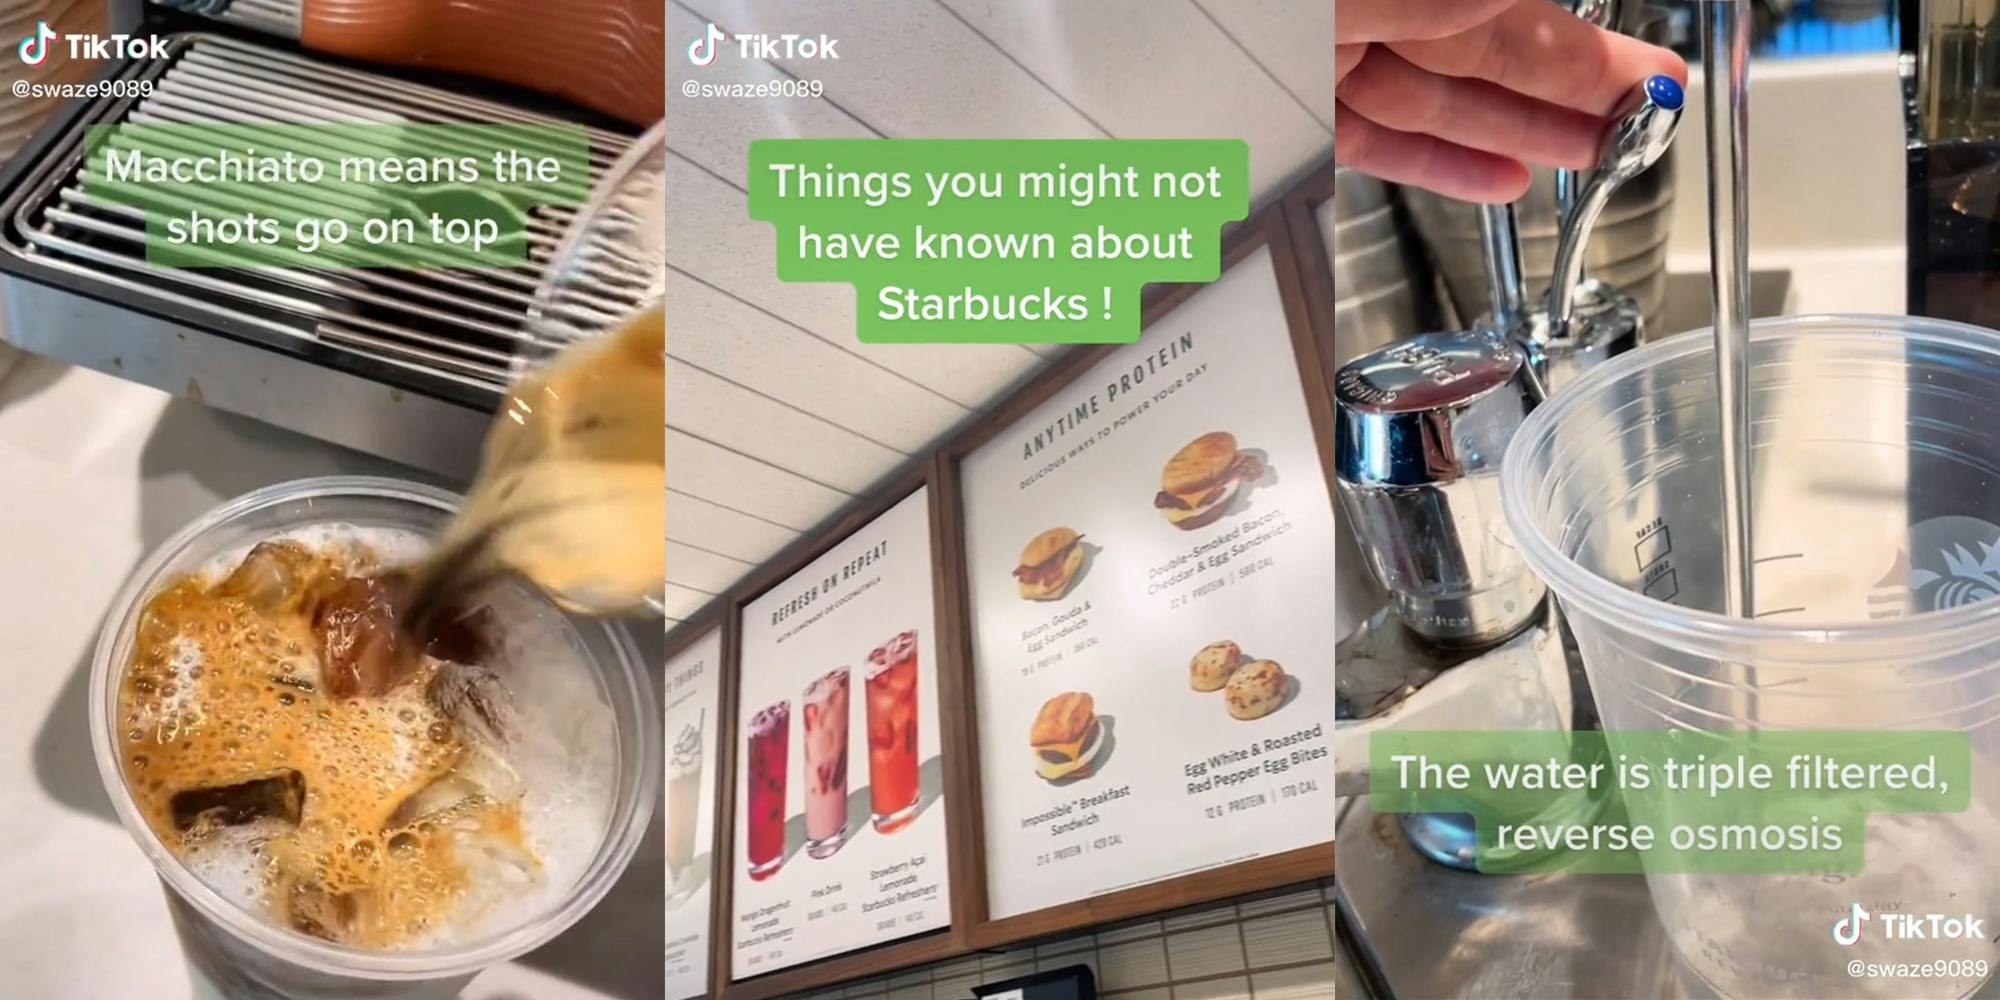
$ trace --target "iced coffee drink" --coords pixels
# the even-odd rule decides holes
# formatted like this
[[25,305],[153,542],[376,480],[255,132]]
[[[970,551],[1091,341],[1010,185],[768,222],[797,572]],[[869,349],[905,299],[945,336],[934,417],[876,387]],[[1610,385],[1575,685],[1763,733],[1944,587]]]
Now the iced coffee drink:
[[775,874],[784,865],[787,777],[789,766],[790,706],[789,701],[779,701],[756,714],[750,725],[746,769],[747,793],[746,811],[748,872],[753,880],[764,880]]
[[838,851],[847,838],[848,754],[849,736],[849,669],[843,666],[820,677],[807,687],[802,700],[804,731],[804,770],[806,782],[806,850],[812,858],[826,858]]
[[690,882],[688,874],[695,852],[695,837],[700,811],[700,789],[703,769],[702,750],[703,723],[697,722],[683,727],[672,748],[666,775],[666,818],[665,851],[670,882],[668,908],[676,906],[692,894],[684,885]]
[[916,816],[919,791],[916,631],[904,631],[869,654],[866,691],[872,823],[880,833],[892,833],[907,825]]
[[404,567],[423,552],[424,539],[394,530],[325,525],[280,534],[165,580],[140,607],[116,696],[115,739],[130,801],[160,843],[221,897],[301,935],[363,949],[416,950],[445,947],[516,925],[555,906],[598,854],[619,781],[616,744],[573,735],[610,724],[591,672],[556,621],[525,592],[497,590],[446,615],[435,632],[420,638],[403,633],[396,620]]

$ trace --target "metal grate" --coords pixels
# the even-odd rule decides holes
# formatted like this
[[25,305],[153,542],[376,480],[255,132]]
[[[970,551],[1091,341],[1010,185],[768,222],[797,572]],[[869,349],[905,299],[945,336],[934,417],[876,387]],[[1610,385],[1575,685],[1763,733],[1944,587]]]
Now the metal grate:
[[303,0],[151,0],[156,5],[202,15],[226,23],[234,24],[294,39],[300,37]]
[[[553,346],[531,332],[528,317],[536,288],[576,209],[540,207],[531,214],[529,265],[510,269],[316,272],[272,269],[174,269],[155,267],[145,261],[143,211],[93,196],[81,151],[85,126],[97,124],[223,122],[566,123],[517,108],[214,35],[176,35],[169,59],[126,66],[122,78],[155,80],[148,98],[100,98],[14,201],[5,241],[13,249],[129,289],[165,294],[179,303],[226,313],[232,321],[311,341],[317,347],[496,392],[509,381],[520,359],[534,360]],[[593,185],[633,142],[613,132],[587,128]],[[630,312],[640,304],[615,288],[603,290],[605,310]]]

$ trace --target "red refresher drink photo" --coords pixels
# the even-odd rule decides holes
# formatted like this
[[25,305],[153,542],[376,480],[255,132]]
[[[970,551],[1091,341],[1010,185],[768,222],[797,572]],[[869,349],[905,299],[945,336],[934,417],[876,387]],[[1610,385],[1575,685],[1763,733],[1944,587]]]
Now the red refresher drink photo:
[[752,720],[748,741],[748,778],[747,801],[749,873],[753,880],[761,881],[774,875],[784,864],[787,776],[789,760],[790,701],[780,701],[758,713]]
[[892,833],[906,826],[918,812],[919,793],[916,631],[901,633],[869,654],[866,683],[872,820],[879,833]]

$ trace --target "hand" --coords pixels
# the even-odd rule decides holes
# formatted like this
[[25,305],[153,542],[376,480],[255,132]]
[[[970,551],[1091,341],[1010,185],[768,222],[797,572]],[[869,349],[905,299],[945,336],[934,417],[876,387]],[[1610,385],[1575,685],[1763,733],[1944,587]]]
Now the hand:
[[1528,191],[1528,164],[1583,169],[1593,165],[1607,117],[1641,79],[1661,73],[1685,83],[1688,68],[1673,52],[1589,25],[1550,0],[1337,0],[1335,39],[1335,149],[1338,162],[1389,181],[1423,187],[1454,198],[1491,203],[1514,201]]

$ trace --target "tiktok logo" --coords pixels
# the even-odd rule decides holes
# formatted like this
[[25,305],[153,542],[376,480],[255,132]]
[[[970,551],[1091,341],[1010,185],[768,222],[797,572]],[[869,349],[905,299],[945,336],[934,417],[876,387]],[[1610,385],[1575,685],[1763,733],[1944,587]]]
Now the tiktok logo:
[[704,37],[697,39],[688,46],[688,55],[692,64],[699,67],[704,67],[714,62],[719,53],[719,43],[726,39],[727,35],[712,23],[707,23]]
[[1861,925],[1869,920],[1871,916],[1858,902],[1851,904],[1851,910],[1849,915],[1836,921],[1832,928],[1832,936],[1834,941],[1843,947],[1849,947],[1857,943],[1861,936]]
[[38,21],[34,33],[26,37],[19,43],[18,52],[21,61],[29,66],[39,65],[45,61],[49,54],[50,49],[48,43],[58,37],[58,32],[48,26],[45,21]]

